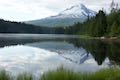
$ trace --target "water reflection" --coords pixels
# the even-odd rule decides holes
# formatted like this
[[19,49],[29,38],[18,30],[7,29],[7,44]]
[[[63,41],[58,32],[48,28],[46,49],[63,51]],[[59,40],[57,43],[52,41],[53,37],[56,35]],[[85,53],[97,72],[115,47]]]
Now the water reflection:
[[120,65],[120,43],[109,43],[108,50],[108,54],[107,55],[109,58],[112,64],[116,65]]
[[102,65],[102,63],[106,60],[104,59],[109,58],[111,66],[112,65],[120,65],[120,49],[119,51],[120,47],[120,41],[111,41],[97,40],[89,40],[75,39],[77,40],[72,41],[74,40],[69,41],[69,43],[75,44],[73,45],[79,48],[82,47],[83,48],[94,57],[95,61],[99,64],[97,65]]
[[[109,59],[110,63],[109,65],[120,65],[120,43],[119,39],[118,41],[111,41],[95,40],[89,40],[81,39],[77,37],[71,37],[73,36],[67,37],[69,36],[58,37],[59,35],[54,35],[57,36],[57,37],[55,37],[49,38],[53,35],[50,35],[48,38],[46,35],[45,39],[43,35],[41,39],[41,37],[37,35],[37,36],[32,35],[31,37],[26,37],[27,35],[24,37],[23,38],[20,34],[20,37],[0,37],[0,47],[15,45],[21,44],[37,47],[42,48],[53,51],[57,52],[63,56],[65,58],[70,61],[72,61],[76,63],[79,63],[80,64],[85,62],[89,57],[89,55],[91,55],[97,63],[98,65],[102,65],[107,58]],[[74,58],[77,58],[73,56],[75,55],[82,56],[81,53],[81,52],[85,52],[82,54],[84,54],[82,59],[80,60],[74,60]],[[78,61],[80,62],[75,62]],[[71,57],[72,55],[72,59]]]
[[[107,58],[110,60],[109,66],[116,65],[120,65],[120,43],[119,41],[115,42],[116,41],[111,41],[95,40],[87,40],[75,38],[71,38],[73,39],[65,39],[57,41],[56,40],[51,42],[52,41],[47,41],[47,42],[45,41],[41,43],[42,42],[33,43],[29,45],[36,47],[43,48],[44,48],[55,51],[61,54],[70,54],[71,56],[76,55],[78,55],[75,53],[81,54],[79,53],[83,51],[81,50],[78,49],[84,49],[85,51],[84,56],[85,57],[81,59],[79,63],[83,62],[82,63],[88,58],[88,55],[92,55],[92,56],[97,63],[98,65],[102,65]],[[75,62],[74,60],[71,60],[72,59],[67,57],[65,58],[70,60],[70,61],[74,61]],[[59,47],[58,45],[59,42]],[[80,54],[79,56],[81,56]]]

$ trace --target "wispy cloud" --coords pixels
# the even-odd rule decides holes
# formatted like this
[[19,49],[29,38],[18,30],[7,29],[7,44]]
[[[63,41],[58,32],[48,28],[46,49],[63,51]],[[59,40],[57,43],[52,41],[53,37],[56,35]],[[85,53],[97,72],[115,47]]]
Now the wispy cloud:
[[[102,7],[108,8],[110,3],[111,3],[111,0],[98,0],[100,1],[96,0],[0,0],[0,17],[8,20],[21,21],[27,20],[38,19],[43,18],[48,16],[57,14],[58,13],[66,8],[76,4],[82,3],[84,4],[91,9],[95,10],[96,11],[97,11],[102,8],[104,8]],[[120,0],[114,0],[117,2],[120,4]]]

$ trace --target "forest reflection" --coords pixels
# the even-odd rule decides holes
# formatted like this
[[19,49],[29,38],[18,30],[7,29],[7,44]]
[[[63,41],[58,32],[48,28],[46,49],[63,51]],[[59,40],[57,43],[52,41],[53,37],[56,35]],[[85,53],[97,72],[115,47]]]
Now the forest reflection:
[[120,47],[120,42],[118,41],[109,41],[99,40],[95,40],[89,39],[91,40],[86,39],[88,40],[82,39],[76,39],[72,40],[71,38],[71,40],[67,42],[74,44],[75,47],[80,48],[84,48],[88,54],[90,53],[94,58],[98,65],[102,65],[102,64],[105,60],[107,57],[109,59],[111,64],[114,65],[120,65],[120,49],[119,51]]

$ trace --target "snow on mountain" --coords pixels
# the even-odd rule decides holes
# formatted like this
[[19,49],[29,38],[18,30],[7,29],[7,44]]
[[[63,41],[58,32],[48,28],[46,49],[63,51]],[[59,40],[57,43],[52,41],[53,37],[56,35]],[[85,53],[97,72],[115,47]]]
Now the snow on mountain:
[[[80,5],[76,5],[69,8],[68,8],[59,14],[65,15],[69,15],[70,18],[70,16],[74,18],[78,17],[79,18],[81,16],[89,16],[87,15],[91,16],[95,16],[95,12],[85,7],[85,5],[81,4]],[[73,15],[74,15],[74,16],[73,17]]]
[[27,23],[36,25],[41,26],[55,27],[56,26],[66,26],[73,25],[75,23],[79,22],[83,22],[89,17],[87,16],[91,17],[96,15],[96,12],[89,9],[84,5],[82,4],[77,4],[79,5],[70,6],[72,7],[68,8],[61,12],[57,15],[48,17],[43,19],[30,21],[26,22]]

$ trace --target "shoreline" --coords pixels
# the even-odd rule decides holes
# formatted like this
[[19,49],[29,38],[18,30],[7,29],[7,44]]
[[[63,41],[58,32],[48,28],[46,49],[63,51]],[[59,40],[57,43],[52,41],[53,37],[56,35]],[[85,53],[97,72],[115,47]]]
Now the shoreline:
[[93,39],[106,40],[119,40],[120,38],[120,37],[104,37],[106,36],[99,37],[95,37],[84,35],[79,35],[81,39]]

